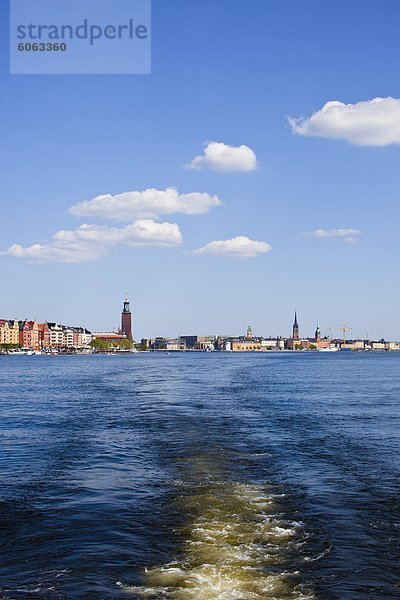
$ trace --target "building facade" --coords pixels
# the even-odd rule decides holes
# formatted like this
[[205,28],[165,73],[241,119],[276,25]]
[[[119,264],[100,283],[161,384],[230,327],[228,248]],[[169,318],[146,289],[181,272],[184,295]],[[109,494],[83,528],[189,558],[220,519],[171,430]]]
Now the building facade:
[[38,350],[42,348],[42,338],[41,329],[39,325],[36,320],[32,321],[25,320],[19,322],[19,344],[23,349],[34,350]]
[[19,326],[18,321],[14,320],[0,319],[0,346],[19,346]]

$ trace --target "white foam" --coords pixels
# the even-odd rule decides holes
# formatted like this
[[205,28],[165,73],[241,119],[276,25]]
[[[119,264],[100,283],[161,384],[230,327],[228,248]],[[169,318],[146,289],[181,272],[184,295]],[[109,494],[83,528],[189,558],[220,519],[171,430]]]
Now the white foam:
[[[267,598],[278,600],[311,600],[313,596],[302,591],[293,575],[284,569],[287,556],[297,548],[301,541],[301,523],[286,523],[280,513],[278,501],[283,495],[269,494],[263,486],[225,481],[216,478],[214,470],[214,478],[193,486],[192,493],[182,497],[182,508],[188,515],[188,520],[180,533],[185,540],[182,550],[183,558],[181,562],[171,563],[145,571],[147,585],[140,587],[125,587],[126,591],[130,591],[142,598],[168,598],[178,600],[263,600]],[[275,572],[276,565],[283,567],[281,572]],[[201,462],[202,471],[206,466]]]

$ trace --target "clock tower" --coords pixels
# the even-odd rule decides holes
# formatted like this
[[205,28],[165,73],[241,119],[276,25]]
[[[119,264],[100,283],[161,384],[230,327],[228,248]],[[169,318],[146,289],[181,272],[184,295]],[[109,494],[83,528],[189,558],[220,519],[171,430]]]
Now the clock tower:
[[130,308],[130,304],[127,295],[124,301],[122,314],[121,317],[121,331],[126,337],[129,341],[133,342],[132,327],[132,316]]

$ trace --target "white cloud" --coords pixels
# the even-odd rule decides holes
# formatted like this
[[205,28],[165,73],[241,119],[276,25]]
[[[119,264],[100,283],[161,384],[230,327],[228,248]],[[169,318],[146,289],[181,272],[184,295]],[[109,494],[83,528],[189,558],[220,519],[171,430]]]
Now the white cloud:
[[244,236],[238,236],[231,239],[210,242],[205,246],[194,251],[195,254],[210,254],[230,257],[242,259],[247,258],[254,258],[261,254],[268,252],[272,249],[269,243],[252,240]]
[[227,145],[223,143],[211,141],[205,145],[204,154],[195,157],[186,167],[190,169],[210,169],[215,171],[244,172],[254,171],[257,167],[257,160],[255,152],[247,146],[243,145],[236,147]]
[[70,208],[69,212],[76,216],[97,216],[116,220],[125,221],[140,217],[149,218],[155,218],[159,215],[180,213],[190,215],[205,214],[213,207],[221,204],[221,200],[216,196],[212,196],[207,193],[194,192],[186,194],[179,194],[175,188],[171,187],[164,190],[148,189],[141,191],[132,191],[115,195],[100,195],[90,200],[79,202]]
[[11,245],[6,252],[2,253],[2,255],[25,259],[31,262],[37,262],[41,263],[50,262],[77,263],[89,261],[97,259],[105,253],[105,247],[98,244],[72,243],[58,243],[52,242],[48,244],[36,244],[26,247],[16,244]]
[[344,238],[345,241],[349,243],[353,243],[357,240],[357,236],[361,235],[361,231],[353,228],[343,228],[341,229],[318,229],[314,231],[310,232],[303,233],[302,236],[306,237],[315,238]]
[[293,133],[305,136],[345,140],[352,144],[364,146],[384,146],[392,144],[400,144],[400,99],[388,98],[377,98],[367,101],[363,101],[353,104],[347,104],[337,101],[329,101],[318,111],[314,113],[308,118],[289,118]]
[[182,242],[182,235],[177,224],[165,222],[157,223],[151,220],[142,219],[122,228],[114,228],[105,226],[89,225],[84,224],[75,230],[62,230],[55,233],[50,244],[35,244],[26,248],[16,244],[12,245],[3,255],[21,258],[36,262],[53,262],[76,263],[94,260],[105,254],[108,248],[122,244],[133,246],[176,246]]

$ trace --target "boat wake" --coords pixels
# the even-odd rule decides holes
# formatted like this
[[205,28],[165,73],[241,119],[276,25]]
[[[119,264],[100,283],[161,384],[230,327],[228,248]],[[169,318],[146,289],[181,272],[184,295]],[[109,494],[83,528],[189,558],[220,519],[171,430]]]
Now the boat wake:
[[[209,471],[206,477],[190,483],[190,489],[180,495],[179,504],[187,518],[179,533],[184,541],[180,559],[163,566],[147,569],[145,573],[145,585],[124,588],[139,598],[155,599],[162,598],[184,600],[260,600],[265,598],[280,600],[311,600],[315,596],[301,584],[298,572],[292,572],[288,566],[294,555],[299,552],[305,538],[302,523],[285,521],[281,507],[282,497],[268,491],[267,486],[222,480]],[[204,476],[205,465],[203,460],[200,470]]]

